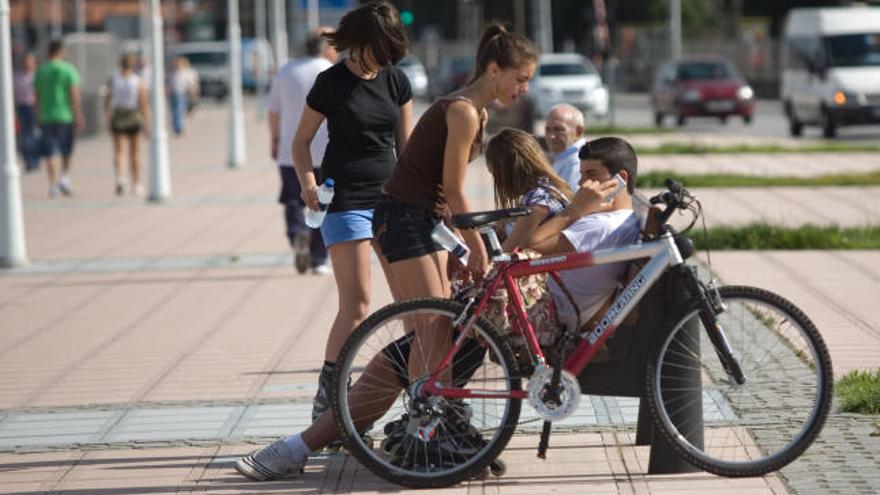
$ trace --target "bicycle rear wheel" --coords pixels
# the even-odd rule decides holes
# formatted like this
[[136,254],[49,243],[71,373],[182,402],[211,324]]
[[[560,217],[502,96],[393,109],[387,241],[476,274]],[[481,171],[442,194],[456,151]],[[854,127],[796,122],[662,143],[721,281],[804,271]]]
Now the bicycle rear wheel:
[[[507,344],[486,320],[478,319],[453,357],[451,379],[454,386],[466,389],[496,392],[496,397],[455,399],[433,396],[423,397],[417,392],[430,373],[427,369],[419,370],[422,376],[412,380],[408,369],[409,357],[418,353],[423,357],[432,352],[442,356],[452,347],[448,343],[444,349],[430,348],[412,331],[417,328],[446,333],[450,338],[459,334],[453,328],[453,321],[466,310],[460,302],[436,299],[418,299],[391,304],[373,314],[358,327],[346,343],[338,359],[339,372],[333,388],[333,407],[337,423],[349,452],[373,473],[394,483],[417,488],[448,486],[469,478],[485,469],[501,452],[514,432],[520,412],[521,401],[510,397],[511,392],[522,390],[515,359]],[[376,442],[373,446],[362,438],[366,429]],[[348,387],[348,376],[353,386]]]
[[729,286],[718,289],[726,310],[718,315],[719,322],[745,375],[745,382],[739,385],[725,371],[699,315],[699,309],[691,308],[679,317],[649,363],[647,377],[653,415],[660,431],[682,456],[695,466],[718,475],[734,477],[762,475],[781,468],[795,459],[810,445],[822,429],[831,405],[833,381],[831,363],[827,347],[818,331],[806,315],[789,301],[769,291],[745,286]]

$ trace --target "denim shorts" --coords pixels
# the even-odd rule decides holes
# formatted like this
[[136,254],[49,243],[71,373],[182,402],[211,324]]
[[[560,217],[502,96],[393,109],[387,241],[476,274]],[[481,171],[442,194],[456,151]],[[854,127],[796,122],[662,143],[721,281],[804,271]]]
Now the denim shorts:
[[74,124],[45,123],[40,125],[41,133],[40,151],[42,157],[50,157],[56,154],[60,154],[65,157],[72,155],[74,140]]
[[407,204],[386,196],[376,205],[373,221],[373,233],[382,252],[389,263],[422,256],[443,250],[442,246],[433,241],[430,233],[439,219],[433,212],[417,206]]
[[345,242],[373,238],[372,222],[374,209],[364,209],[362,210],[354,210],[332,213],[328,213],[321,225],[320,229],[326,247]]

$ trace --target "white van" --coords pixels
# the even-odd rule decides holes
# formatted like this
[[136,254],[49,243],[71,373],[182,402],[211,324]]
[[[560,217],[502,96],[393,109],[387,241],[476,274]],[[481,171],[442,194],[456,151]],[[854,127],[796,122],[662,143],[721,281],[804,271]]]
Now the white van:
[[835,137],[840,126],[880,123],[880,7],[853,6],[847,7],[791,10],[786,20],[782,58],[781,96],[792,136],[801,136],[804,125],[819,125],[825,137]]

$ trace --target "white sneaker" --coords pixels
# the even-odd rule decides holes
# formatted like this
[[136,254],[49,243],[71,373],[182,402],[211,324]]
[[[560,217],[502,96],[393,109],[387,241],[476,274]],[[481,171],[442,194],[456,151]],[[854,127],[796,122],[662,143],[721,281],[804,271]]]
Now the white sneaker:
[[50,198],[56,198],[60,195],[61,191],[58,185],[57,184],[55,185],[50,187],[48,193]]
[[132,189],[132,194],[137,197],[141,198],[145,196],[145,191],[144,186],[140,183],[135,183]]
[[330,265],[326,264],[322,264],[316,266],[312,268],[312,274],[317,275],[332,275],[333,271]]
[[277,440],[261,449],[252,452],[235,463],[235,467],[238,472],[250,479],[256,481],[267,481],[297,478],[303,474],[306,461],[296,462],[290,449],[282,438]]
[[72,192],[69,178],[65,175],[62,175],[57,185],[61,193],[67,196],[70,196]]

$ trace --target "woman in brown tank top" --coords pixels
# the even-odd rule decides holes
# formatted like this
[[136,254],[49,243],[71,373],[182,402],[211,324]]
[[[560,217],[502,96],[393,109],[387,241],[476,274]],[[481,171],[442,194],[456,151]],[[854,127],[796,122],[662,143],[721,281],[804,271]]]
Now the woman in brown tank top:
[[[386,196],[376,207],[373,220],[374,236],[388,262],[400,300],[425,297],[450,297],[449,282],[446,274],[447,252],[431,239],[431,232],[439,218],[433,213],[438,206],[446,207],[453,215],[472,211],[464,192],[464,180],[467,166],[481,151],[483,129],[487,118],[486,107],[494,101],[507,106],[528,91],[528,85],[536,66],[537,52],[533,44],[523,36],[508,32],[502,25],[494,24],[487,27],[482,34],[476,56],[475,72],[465,87],[435,102],[425,113],[416,125],[392,175],[385,185]],[[416,334],[424,348],[433,349],[430,358],[414,352],[410,357],[409,370],[434,369],[443,355],[442,350],[451,344],[451,328],[426,329],[418,328]],[[481,277],[488,268],[488,255],[477,230],[465,230],[460,233],[471,250],[466,269],[476,277]]]

